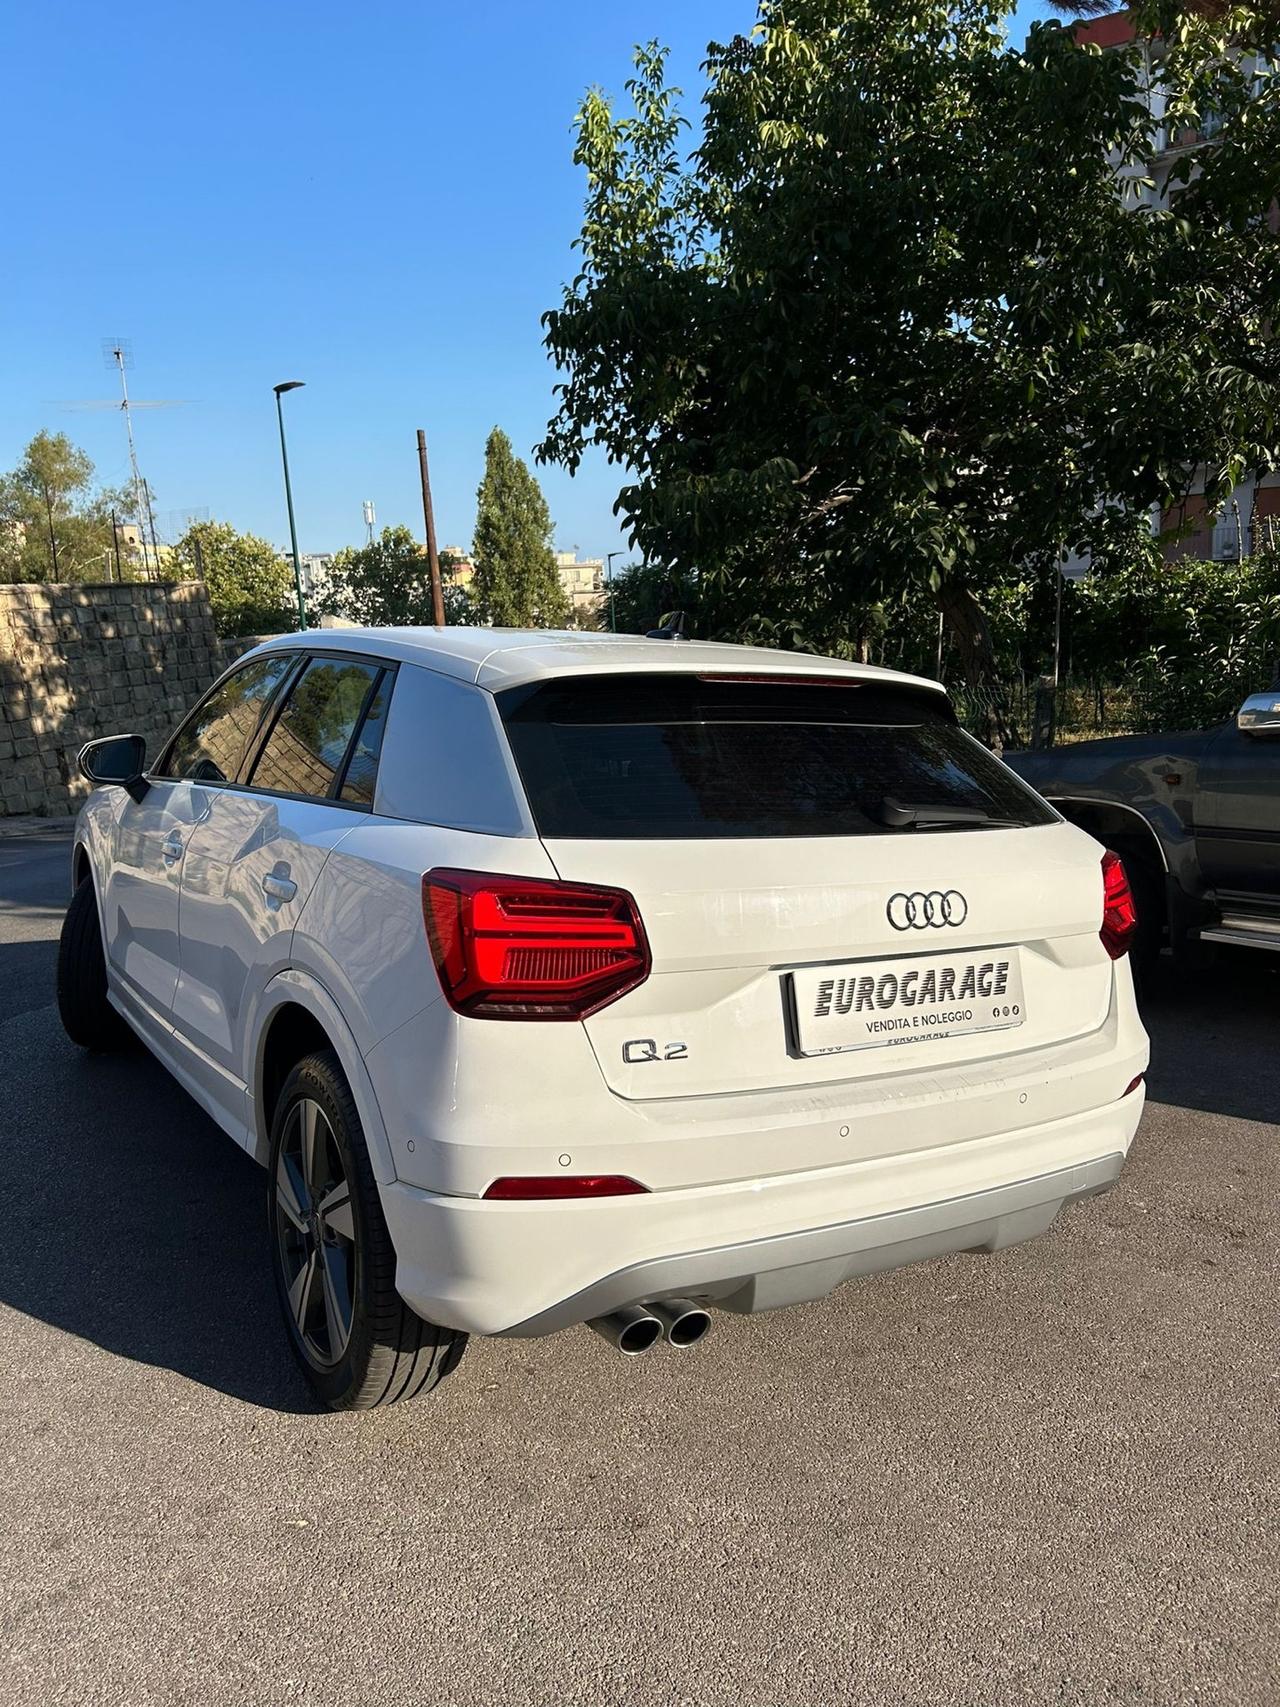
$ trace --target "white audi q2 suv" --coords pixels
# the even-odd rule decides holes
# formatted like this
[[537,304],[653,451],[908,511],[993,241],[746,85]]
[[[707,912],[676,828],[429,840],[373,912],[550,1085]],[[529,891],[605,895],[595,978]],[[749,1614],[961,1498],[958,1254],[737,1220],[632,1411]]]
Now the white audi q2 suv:
[[75,1043],[103,1050],[135,1033],[266,1174],[270,1245],[288,1337],[317,1395],[332,1407],[367,1407],[427,1390],[457,1364],[469,1334],[539,1336],[587,1321],[626,1353],[694,1343],[718,1311],[751,1312],[814,1301],[853,1276],[958,1250],[993,1250],[1043,1231],[1064,1205],[1110,1187],[1136,1133],[1148,1052],[1126,956],[1136,917],[1122,865],[964,733],[937,683],[827,658],[673,639],[457,628],[305,631],[259,645],[217,681],[150,763],[136,735],[90,742],[80,765],[95,787],[79,816],[59,969],[60,1012]]

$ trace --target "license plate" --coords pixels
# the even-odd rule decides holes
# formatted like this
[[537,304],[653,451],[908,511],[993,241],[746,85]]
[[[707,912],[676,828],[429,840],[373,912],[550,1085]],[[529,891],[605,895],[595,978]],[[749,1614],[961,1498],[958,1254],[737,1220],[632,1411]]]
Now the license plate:
[[1006,948],[801,968],[791,974],[796,1038],[801,1055],[809,1056],[950,1037],[1019,1026],[1026,1019],[1018,950]]

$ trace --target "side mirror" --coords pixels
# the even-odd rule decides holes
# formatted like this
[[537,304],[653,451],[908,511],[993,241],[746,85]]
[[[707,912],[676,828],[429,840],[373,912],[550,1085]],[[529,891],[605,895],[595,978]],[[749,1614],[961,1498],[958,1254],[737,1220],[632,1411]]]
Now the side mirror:
[[147,792],[148,784],[143,773],[146,760],[146,744],[144,738],[135,733],[101,738],[87,743],[78,754],[78,767],[82,775],[95,786],[123,786],[135,801],[141,801]]
[[1264,735],[1280,736],[1280,688],[1271,692],[1249,695],[1237,715],[1237,726],[1241,732],[1251,735]]

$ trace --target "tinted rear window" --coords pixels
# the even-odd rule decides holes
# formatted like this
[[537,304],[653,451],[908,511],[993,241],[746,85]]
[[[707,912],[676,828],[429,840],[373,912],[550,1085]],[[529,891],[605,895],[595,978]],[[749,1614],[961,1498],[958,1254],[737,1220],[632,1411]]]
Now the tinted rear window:
[[885,798],[917,808],[958,807],[1023,826],[1055,822],[1053,813],[956,724],[948,704],[935,694],[858,681],[767,681],[673,675],[562,678],[534,688],[511,689],[496,697],[539,832],[547,837],[589,839],[740,838],[904,834],[884,821]]

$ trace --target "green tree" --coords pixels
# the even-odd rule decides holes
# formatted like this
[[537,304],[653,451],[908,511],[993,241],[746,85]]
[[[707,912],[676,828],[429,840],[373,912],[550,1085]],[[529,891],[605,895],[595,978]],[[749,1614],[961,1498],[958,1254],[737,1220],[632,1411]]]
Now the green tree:
[[248,533],[239,533],[229,522],[205,521],[192,524],[173,548],[172,572],[205,580],[218,632],[226,636],[285,632],[294,626],[293,611],[294,589],[292,568],[268,541]]
[[[1011,49],[1002,30],[1007,5],[920,0],[763,0],[754,33],[708,49],[708,85],[697,151],[682,157],[682,118],[657,45],[638,51],[629,111],[618,117],[598,91],[585,97],[574,156],[588,177],[579,273],[545,321],[549,351],[566,374],[540,456],[575,469],[590,445],[634,471],[618,506],[649,561],[700,571],[726,632],[826,648],[850,641],[850,613],[895,605],[918,587],[942,605],[967,677],[978,685],[996,673],[986,610],[1007,579],[1048,575],[1063,544],[1132,552],[1151,504],[1172,502],[1207,467],[1210,504],[1248,467],[1272,462],[1280,351],[1270,331],[1279,303],[1276,239],[1261,217],[1277,175],[1276,80],[1265,64],[1248,90],[1237,89],[1213,159],[1165,206],[1136,207],[1118,191],[1117,170],[1141,175],[1155,150],[1154,121],[1143,99],[1141,49],[1101,54],[1055,22],[1033,26],[1025,51]],[[1179,85],[1203,88],[1211,49],[1201,30]]]
[[95,489],[93,461],[64,435],[41,431],[29,442],[18,468],[0,477],[0,579],[12,581],[56,581],[105,580],[114,575],[111,511],[114,505],[122,519],[133,514],[123,495]]
[[552,545],[552,523],[543,494],[525,463],[514,455],[508,436],[495,426],[487,441],[484,476],[477,494],[477,516],[473,547],[475,570],[471,592],[480,619],[495,626],[562,627],[569,618],[569,602],[558,577]]
[[[612,583],[613,621],[619,633],[644,634],[680,612],[685,616],[685,631],[692,638],[704,638],[716,625],[714,613],[705,606],[702,589],[696,572],[688,573],[659,565],[632,563],[614,572]],[[609,627],[609,597],[607,593],[601,610],[604,626]]]
[[[364,626],[431,626],[434,620],[427,555],[406,526],[384,527],[379,538],[360,548],[343,550],[336,556],[325,585],[313,603],[317,615],[328,615]],[[465,623],[469,617],[469,602],[465,590],[450,583],[447,559],[441,562],[446,621],[451,624]]]

